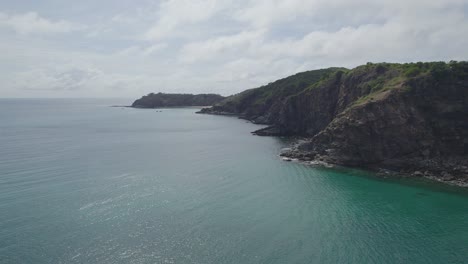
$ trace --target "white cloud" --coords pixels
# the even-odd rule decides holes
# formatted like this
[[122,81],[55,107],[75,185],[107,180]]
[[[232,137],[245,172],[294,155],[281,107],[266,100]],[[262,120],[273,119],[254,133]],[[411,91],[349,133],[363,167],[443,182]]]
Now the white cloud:
[[0,12],[0,26],[6,27],[11,29],[20,34],[39,34],[43,33],[47,34],[54,33],[66,33],[81,29],[83,27],[64,20],[53,21],[46,18],[40,16],[35,12],[29,12],[21,14],[17,14],[11,15]]
[[438,12],[426,13],[427,17],[408,15],[395,16],[382,24],[367,24],[354,27],[344,27],[335,31],[313,31],[301,38],[281,41],[272,41],[263,45],[259,52],[268,56],[283,57],[294,57],[316,59],[323,61],[329,60],[343,63],[350,59],[357,61],[361,58],[369,60],[391,60],[442,59],[447,59],[457,56],[462,57],[466,54],[461,47],[468,45],[468,39],[459,37],[468,34],[468,19],[456,12],[449,13],[451,19],[447,19],[447,13],[439,14]]
[[17,73],[14,79],[16,85],[19,89],[28,90],[45,90],[66,91],[70,91],[84,89],[88,85],[102,76],[102,72],[94,68],[80,68],[73,65],[63,65],[59,67],[48,65],[47,66],[39,68]]
[[244,31],[233,35],[216,37],[208,40],[190,43],[184,46],[182,49],[179,57],[181,61],[192,63],[215,58],[224,58],[227,54],[236,55],[244,53],[255,45],[260,47],[264,32],[260,30],[257,31]]
[[[0,49],[8,52],[0,53],[0,96],[17,92],[18,96],[58,95],[67,96],[104,96],[113,95],[137,97],[148,92],[217,92],[227,95],[258,86],[297,72],[332,66],[352,67],[371,61],[385,61],[394,62],[468,59],[468,4],[467,0],[267,0],[234,1],[230,0],[171,0],[140,2],[113,8],[119,1],[102,0],[94,4],[86,4],[90,9],[77,15],[73,8],[61,10],[64,21],[44,17],[45,12],[25,12],[14,7],[6,8],[10,13],[0,13],[0,30],[0,43]],[[35,37],[39,34],[65,33],[80,30],[79,34],[56,35],[52,38]]]
[[117,52],[116,55],[121,56],[148,56],[153,55],[167,48],[169,44],[165,43],[156,43],[158,44],[154,44],[147,46],[143,46],[135,45],[124,49]]
[[[332,15],[330,18],[334,20],[341,20],[350,19],[350,15],[353,19],[363,17],[370,18],[375,16],[375,12],[367,12],[371,9],[379,10],[375,6],[378,1],[362,0],[348,1],[350,0],[316,0],[312,1],[308,0],[252,0],[244,8],[235,13],[235,18],[240,21],[247,23],[249,26],[257,28],[269,28],[282,23],[294,22],[301,18],[305,17],[309,19],[316,17]],[[349,15],[349,9],[354,11]]]
[[155,44],[148,47],[143,50],[143,55],[147,55],[145,56],[151,55],[155,53],[159,52],[165,49],[168,45],[165,43],[157,43],[159,44]]
[[391,17],[396,14],[406,13],[410,14],[430,10],[439,10],[439,12],[444,12],[446,8],[459,8],[467,4],[466,0],[433,0],[429,1],[425,0],[355,0],[351,1],[347,0],[250,0],[243,8],[236,12],[234,17],[240,21],[246,22],[249,26],[260,28],[266,28],[277,25],[281,23],[297,21],[300,17],[305,17],[311,20],[318,17],[328,17],[328,19],[343,23],[360,21],[374,19],[386,19]]
[[[369,4],[362,10],[358,2],[352,2],[358,6],[351,7],[348,1],[331,0],[325,1],[312,1],[292,0],[290,1],[258,1],[236,14],[243,14],[249,21],[252,31],[243,31],[233,35],[218,37],[186,44],[179,55],[185,62],[196,63],[215,59],[219,62],[230,63],[233,59],[260,60],[268,62],[290,59],[296,60],[296,67],[302,69],[305,64],[316,68],[330,66],[343,66],[352,67],[368,61],[396,61],[464,59],[467,54],[463,46],[468,46],[468,38],[462,37],[468,33],[468,18],[458,7],[463,1],[435,1],[425,6],[421,0],[416,4],[405,4],[401,2],[375,1],[380,5],[376,6],[369,1],[360,1],[361,4]],[[374,16],[373,9],[379,14],[378,8],[384,8],[388,15],[380,14],[380,23],[371,22],[328,29],[312,30],[296,38],[271,37],[272,25],[302,16],[310,16],[327,14],[335,9],[350,8],[350,13],[358,13],[359,19],[367,15],[369,18]],[[287,24],[294,28],[295,22]],[[270,16],[261,15],[262,11]],[[256,73],[260,70],[251,69]]]
[[225,7],[224,1],[214,0],[167,0],[162,3],[159,10],[157,23],[147,30],[145,34],[146,39],[159,41],[160,40],[175,35],[184,35],[177,33],[178,28],[185,25],[204,21],[210,18]]

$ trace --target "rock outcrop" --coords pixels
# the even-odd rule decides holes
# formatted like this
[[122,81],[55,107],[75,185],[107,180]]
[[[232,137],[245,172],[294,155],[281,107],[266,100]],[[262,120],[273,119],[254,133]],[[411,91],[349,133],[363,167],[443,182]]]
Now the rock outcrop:
[[[461,185],[468,184],[468,62],[392,64],[385,63],[364,65],[351,70],[335,68],[299,74],[260,88],[247,91],[230,98],[211,108],[202,110],[203,113],[225,113],[236,114],[257,123],[267,124],[271,126],[253,133],[260,135],[302,136],[306,139],[282,155],[303,160],[317,160],[341,165],[374,169],[388,169],[402,174],[436,179]],[[314,72],[314,78],[307,78],[308,82],[293,86],[290,81],[301,75],[312,75]],[[271,98],[263,101],[263,94],[272,94]]]
[[191,94],[179,94],[151,93],[135,101],[131,106],[137,108],[150,108],[173,107],[196,106],[211,106],[221,101],[226,98],[217,94],[199,94],[195,95]]

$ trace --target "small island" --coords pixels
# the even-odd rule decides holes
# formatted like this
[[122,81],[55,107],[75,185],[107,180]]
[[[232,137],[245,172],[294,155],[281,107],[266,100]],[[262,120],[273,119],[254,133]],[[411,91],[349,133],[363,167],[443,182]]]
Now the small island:
[[133,102],[131,107],[138,108],[152,108],[175,107],[204,106],[211,106],[216,104],[222,101],[226,97],[216,94],[180,94],[158,93],[150,93]]

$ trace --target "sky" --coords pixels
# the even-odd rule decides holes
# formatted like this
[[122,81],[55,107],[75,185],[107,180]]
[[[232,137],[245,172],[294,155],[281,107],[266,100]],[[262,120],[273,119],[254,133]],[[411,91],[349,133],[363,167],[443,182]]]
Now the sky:
[[229,95],[262,85],[298,72],[335,66],[352,68],[368,62],[403,62],[468,60],[468,0],[241,0],[82,0],[78,1],[58,0],[0,0],[0,98],[25,97],[29,98],[70,97],[116,97],[135,98],[151,92],[184,93],[215,93]]

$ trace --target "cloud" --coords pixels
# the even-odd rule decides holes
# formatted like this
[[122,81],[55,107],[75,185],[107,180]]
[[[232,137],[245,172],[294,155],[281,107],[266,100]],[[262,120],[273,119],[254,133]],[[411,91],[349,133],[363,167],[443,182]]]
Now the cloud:
[[169,44],[165,43],[159,43],[151,45],[145,47],[143,46],[139,46],[137,45],[126,48],[122,50],[118,51],[116,55],[121,56],[149,56],[159,52],[167,48]]
[[[367,12],[371,9],[376,9],[377,13],[381,13],[375,6],[378,1],[360,0],[351,1],[341,0],[290,0],[286,1],[280,0],[273,1],[267,0],[251,0],[245,7],[239,10],[234,14],[234,18],[241,22],[245,22],[248,26],[256,28],[270,28],[286,23],[293,23],[299,21],[310,21],[317,20],[323,17],[337,21],[345,21],[356,20],[362,17],[369,19],[375,16],[376,12]],[[309,27],[313,27],[312,23]]]
[[73,66],[53,67],[45,67],[18,73],[15,77],[15,84],[19,89],[30,90],[37,90],[70,91],[83,89],[91,83],[99,78],[104,73],[94,68],[78,68]]
[[[180,53],[180,57],[184,62],[197,63],[214,59],[227,63],[240,57],[249,60],[262,60],[268,62],[288,59],[295,60],[299,69],[304,65],[315,65],[314,68],[334,65],[351,67],[367,61],[395,61],[463,59],[466,55],[463,46],[468,45],[468,39],[463,37],[468,31],[468,19],[460,8],[462,1],[434,1],[427,5],[423,5],[423,1],[411,4],[405,4],[401,1],[354,1],[355,6],[350,5],[348,1],[337,0],[317,1],[289,0],[291,1],[254,1],[251,6],[239,11],[234,17],[248,23],[249,31],[242,31],[236,34],[208,39],[185,44]],[[316,18],[325,25],[324,29],[312,29],[296,37],[282,36],[274,33],[275,25],[291,20],[289,29],[293,30],[304,17],[312,21]],[[345,25],[327,27],[321,16],[334,17],[344,8],[352,14],[357,13],[356,17],[344,17],[341,22]],[[365,17],[368,21],[352,25]],[[379,19],[374,22],[374,15],[379,13]],[[261,16],[262,12],[270,14]],[[385,7],[384,13],[380,12]],[[362,9],[360,4],[365,5]]]
[[154,44],[147,46],[142,46],[136,45],[120,50],[116,53],[117,56],[126,57],[130,56],[145,57],[153,55],[163,50],[168,47],[167,43],[156,43],[158,44]]
[[[284,57],[293,57],[335,61],[343,63],[352,58],[355,63],[361,58],[369,60],[393,60],[402,61],[432,59],[437,60],[451,58],[458,55],[460,58],[465,53],[462,46],[468,45],[468,39],[459,37],[468,33],[468,21],[466,17],[455,11],[441,14],[439,12],[425,13],[428,17],[417,16],[413,14],[402,14],[394,17],[381,24],[366,24],[353,27],[344,27],[334,31],[313,31],[300,38],[281,41],[272,41],[266,44],[258,51],[269,56]],[[449,14],[451,19],[446,19]]]
[[149,40],[154,40],[158,41],[162,39],[176,35],[184,35],[182,34],[177,34],[177,29],[185,25],[201,22],[207,20],[227,6],[223,5],[224,1],[214,0],[167,0],[160,5],[160,9],[158,13],[159,18],[157,22],[147,30],[144,36]]
[[179,59],[184,62],[192,63],[215,58],[224,58],[229,54],[235,56],[244,53],[255,46],[260,46],[264,32],[260,30],[256,31],[245,31],[232,35],[217,37],[203,41],[189,43],[184,46],[183,47],[180,53]]
[[[425,12],[429,10],[437,10],[442,13],[448,9],[460,8],[467,4],[465,0],[414,0],[410,1],[404,0],[354,0],[352,1],[346,0],[251,0],[246,5],[234,14],[234,18],[249,25],[249,26],[259,28],[269,28],[285,22],[293,22],[305,18],[306,21],[317,21],[329,23],[347,24],[352,23],[386,19],[390,18],[396,14]],[[309,27],[314,27],[314,25],[309,25]]]
[[21,14],[17,14],[11,15],[0,12],[0,26],[6,27],[11,29],[20,34],[43,34],[62,33],[66,33],[81,29],[83,27],[64,20],[52,21],[46,18],[40,16],[35,12],[29,12]]
[[105,97],[125,96],[132,92],[138,91],[139,94],[144,94],[153,89],[155,80],[143,75],[133,74],[107,73],[93,66],[75,65],[71,64],[58,67],[51,65],[46,65],[45,67],[17,73],[13,77],[8,86],[14,88],[27,97],[44,95],[54,97],[90,97],[90,95]]
[[[68,20],[56,20],[44,16],[46,10],[54,8],[45,4],[42,10],[26,13],[14,5],[4,7],[12,13],[0,13],[0,49],[9,51],[0,54],[0,94],[14,94],[14,89],[22,95],[27,91],[28,97],[42,94],[92,97],[113,94],[136,97],[149,92],[217,92],[226,95],[262,85],[297,72],[333,66],[353,67],[371,61],[401,62],[443,60],[466,60],[468,55],[468,4],[466,0],[273,0],[174,0],[126,2],[103,0],[95,3],[79,4],[80,12],[75,11],[76,7],[61,9],[61,15]],[[57,34],[52,38],[37,38],[37,34]],[[69,32],[80,33],[60,35]]]

